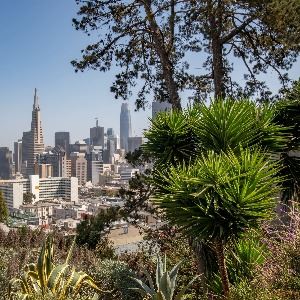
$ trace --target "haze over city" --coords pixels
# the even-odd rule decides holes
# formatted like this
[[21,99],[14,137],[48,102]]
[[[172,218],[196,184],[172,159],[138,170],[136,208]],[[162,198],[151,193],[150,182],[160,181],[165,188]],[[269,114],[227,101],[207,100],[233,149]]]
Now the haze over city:
[[[6,0],[1,2],[2,8],[0,13],[1,19],[0,35],[2,42],[0,48],[0,60],[1,64],[0,79],[0,99],[2,107],[0,126],[6,129],[1,131],[0,140],[0,146],[8,146],[12,148],[13,142],[22,137],[22,132],[28,130],[30,127],[34,88],[37,88],[39,96],[45,141],[45,145],[54,145],[54,131],[70,131],[72,142],[89,136],[89,128],[95,125],[95,117],[99,118],[99,125],[106,128],[113,127],[115,132],[119,134],[119,118],[122,100],[115,100],[113,95],[110,91],[110,85],[113,80],[114,72],[104,73],[93,71],[82,73],[75,73],[69,61],[80,56],[80,51],[87,43],[87,37],[72,27],[72,19],[76,14],[77,7],[74,1],[37,1],[19,1],[18,4]],[[133,135],[141,135],[143,129],[147,127],[147,121],[151,110],[134,113],[134,101],[130,101]]]
[[[45,145],[54,145],[54,131],[70,131],[72,142],[89,136],[89,128],[95,125],[95,117],[99,117],[99,124],[106,128],[113,127],[115,132],[119,134],[119,116],[122,100],[114,100],[114,96],[110,91],[111,84],[114,79],[115,68],[106,73],[95,71],[75,72],[69,61],[80,57],[80,52],[91,40],[81,32],[76,31],[72,25],[72,20],[76,15],[78,8],[74,1],[44,0],[17,1],[3,0],[1,2],[2,8],[0,12],[0,37],[2,42],[0,48],[0,61],[1,65],[0,80],[0,98],[2,110],[0,126],[6,129],[1,131],[0,146],[8,146],[12,148],[13,142],[22,137],[22,132],[29,129],[34,88],[37,88],[39,94],[45,141]],[[147,126],[150,115],[150,107],[144,111],[134,112],[134,97],[129,102],[131,113],[133,135],[140,135]],[[297,79],[298,70],[300,65],[299,60],[289,72],[292,79]],[[279,88],[276,80],[272,80],[269,84],[275,91]],[[242,76],[240,67],[235,69],[234,74],[237,78]],[[200,64],[195,60],[195,69]]]

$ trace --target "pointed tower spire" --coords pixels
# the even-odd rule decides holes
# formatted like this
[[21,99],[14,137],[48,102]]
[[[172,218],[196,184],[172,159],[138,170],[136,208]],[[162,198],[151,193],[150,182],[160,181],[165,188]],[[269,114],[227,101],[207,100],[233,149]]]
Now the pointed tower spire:
[[33,109],[39,109],[39,106],[37,93],[37,89],[35,87],[34,98],[34,102]]

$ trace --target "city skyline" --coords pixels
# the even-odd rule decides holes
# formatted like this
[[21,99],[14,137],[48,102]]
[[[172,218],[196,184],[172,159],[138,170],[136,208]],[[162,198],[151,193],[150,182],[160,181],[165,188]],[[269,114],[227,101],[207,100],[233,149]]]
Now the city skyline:
[[[56,133],[60,133],[62,132],[69,133],[69,139],[71,144],[84,139],[90,137],[90,130],[94,127],[94,123],[90,125],[86,125],[86,135],[82,136],[78,136],[78,134],[76,138],[73,138],[73,132],[70,130],[64,130],[52,131],[47,133],[48,141],[50,136],[51,141],[44,143],[44,147],[50,146],[54,147],[56,142],[55,137]],[[109,123],[106,128],[106,126],[102,126],[102,124],[99,124],[99,117],[92,118],[92,122],[94,122],[96,118],[96,123],[100,126],[104,127],[104,133],[108,129],[113,129],[117,134],[120,138],[120,133],[118,129],[120,128],[120,124],[113,127]],[[33,106],[34,108],[37,102],[39,107],[40,112],[39,112],[43,119],[44,113],[40,103],[40,97],[36,95],[38,91],[37,88],[34,88],[33,99],[33,103],[34,102]],[[0,145],[0,147],[8,147],[12,151],[14,147],[12,145],[19,140],[22,139],[22,135],[26,128],[22,128],[18,138],[14,140],[10,140],[7,144]],[[123,105],[126,104],[128,108],[128,103],[120,102],[119,111],[115,113],[118,117],[118,121],[120,122],[119,116]],[[143,136],[142,130],[139,135],[135,130],[132,130],[132,136]],[[28,116],[28,123],[30,128],[30,116]],[[45,135],[45,127],[43,124],[43,135]],[[151,117],[150,110],[149,111],[149,117]],[[31,99],[31,106],[32,104],[32,97]],[[87,122],[86,124],[91,124]],[[3,142],[2,140],[1,138],[1,142]],[[31,115],[32,118],[32,112]],[[31,126],[32,128],[32,123]]]
[[[0,146],[13,149],[13,143],[22,137],[22,131],[29,129],[32,103],[32,94],[35,87],[37,88],[40,96],[41,113],[43,121],[44,141],[45,145],[54,145],[54,133],[61,131],[70,132],[71,142],[88,137],[90,128],[94,126],[94,118],[99,117],[99,125],[108,128],[112,127],[119,136],[119,116],[122,100],[114,100],[114,96],[110,91],[110,87],[114,79],[116,68],[106,73],[90,70],[83,73],[75,73],[70,61],[80,57],[80,52],[91,40],[84,34],[75,30],[72,26],[72,20],[76,15],[78,8],[74,1],[48,0],[31,0],[18,2],[17,7],[13,1],[3,0],[0,15],[0,37],[3,42],[0,47],[0,61],[1,65],[0,78],[0,97],[2,114],[0,120],[2,130],[0,138]],[[146,111],[134,112],[134,96],[129,102],[134,136],[140,136],[149,123],[148,119],[151,115],[150,105]],[[269,79],[268,84],[274,92],[279,89],[278,80],[271,80],[277,76],[270,71],[267,75]],[[289,73],[292,79],[299,78],[300,61],[298,61]],[[233,74],[235,78],[243,78],[243,70],[237,66]],[[194,69],[201,69],[198,60],[191,60]]]
[[[0,128],[7,128],[0,135],[0,146],[7,146],[13,150],[13,143],[22,137],[22,132],[30,127],[30,123],[33,91],[36,86],[38,90],[42,114],[45,145],[54,145],[54,132],[67,131],[71,133],[71,142],[89,136],[89,129],[94,126],[94,118],[98,116],[100,126],[107,128],[112,127],[119,135],[119,116],[122,100],[115,100],[110,90],[111,83],[114,79],[114,71],[107,73],[92,71],[84,73],[76,73],[69,62],[78,57],[88,40],[86,36],[76,31],[72,26],[72,18],[76,17],[77,8],[75,1],[66,1],[50,0],[40,1],[36,0],[22,1],[17,4],[10,1],[4,0],[0,14],[0,39],[6,42],[1,44],[0,49],[1,54],[0,59],[1,64],[0,79],[0,99],[3,113],[0,120]],[[132,116],[133,134],[140,135],[147,126],[147,120],[151,115],[150,107],[146,112],[134,112],[134,99],[129,102]]]

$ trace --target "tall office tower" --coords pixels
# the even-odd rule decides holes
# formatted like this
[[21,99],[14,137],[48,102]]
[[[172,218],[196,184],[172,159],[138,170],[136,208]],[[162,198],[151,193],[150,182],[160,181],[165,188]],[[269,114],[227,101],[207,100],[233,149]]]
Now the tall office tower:
[[64,150],[66,154],[67,158],[69,158],[70,152],[70,133],[68,132],[55,132],[55,146],[59,146],[64,149]]
[[38,174],[37,159],[39,155],[43,153],[44,149],[43,134],[41,123],[41,115],[40,110],[37,93],[37,90],[35,89],[34,97],[34,101],[32,113],[31,130],[27,132],[23,132],[22,145],[22,153],[23,161],[27,165],[26,170],[26,175]]
[[90,129],[90,145],[97,146],[102,146],[104,149],[104,127],[100,127],[98,124],[98,119],[96,119],[96,126],[91,128]]
[[87,181],[91,181],[94,185],[98,185],[99,183],[99,175],[103,173],[103,151],[101,146],[90,146],[90,148],[88,154],[87,152],[85,157],[87,161]]
[[131,119],[130,112],[129,108],[128,103],[122,103],[120,117],[120,145],[121,149],[125,149],[126,153],[128,150],[128,137],[131,137],[132,134],[131,129]]
[[85,158],[85,153],[71,152],[70,156],[71,162],[71,176],[73,177],[77,177],[78,179],[78,184],[82,186],[83,185],[87,182],[87,161]]
[[152,120],[156,115],[157,113],[162,112],[166,112],[171,110],[172,109],[172,105],[168,102],[162,102],[154,101],[156,102],[152,102]]
[[128,151],[132,152],[140,148],[140,147],[144,142],[144,138],[142,137],[129,137],[128,140]]
[[22,140],[18,140],[17,142],[14,142],[14,151],[13,158],[15,165],[15,173],[21,173],[22,163]]
[[8,147],[0,147],[0,179],[10,179],[12,175],[12,153],[9,149]]
[[116,151],[115,142],[113,139],[108,139],[107,142],[107,147],[103,152],[103,162],[106,164],[112,164],[113,162],[113,158]]

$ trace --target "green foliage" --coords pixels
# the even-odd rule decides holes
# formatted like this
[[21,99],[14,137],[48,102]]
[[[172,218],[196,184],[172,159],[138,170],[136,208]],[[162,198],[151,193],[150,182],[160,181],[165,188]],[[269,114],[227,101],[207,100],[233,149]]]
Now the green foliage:
[[[237,1],[222,0],[218,1],[189,1],[167,0],[156,1],[122,0],[109,1],[97,0],[75,0],[79,6],[77,17],[73,22],[76,29],[99,38],[82,50],[81,58],[72,62],[76,71],[81,70],[94,69],[106,72],[116,65],[120,70],[111,86],[111,90],[116,98],[129,99],[135,96],[137,109],[144,108],[149,94],[151,98],[172,103],[178,108],[179,92],[192,89],[192,97],[199,101],[199,97],[206,99],[214,91],[216,98],[226,95],[231,97],[256,96],[263,100],[270,97],[271,92],[264,80],[265,73],[271,69],[278,77],[281,84],[286,86],[288,79],[287,72],[296,60],[299,53],[299,28],[300,20],[299,13],[300,5],[298,0],[259,0]],[[236,81],[232,73],[242,63],[245,74]],[[137,85],[137,80],[142,83],[136,95],[132,95]],[[197,68],[192,67],[197,60]]]
[[32,204],[33,200],[37,198],[36,197],[33,193],[29,192],[25,193],[23,195],[23,204]]
[[[76,272],[74,267],[69,273],[68,271],[69,267],[69,260],[74,246],[75,240],[70,249],[65,263],[60,265],[55,266],[53,262],[53,246],[52,239],[48,236],[41,249],[37,264],[29,264],[25,266],[25,271],[20,279],[15,278],[10,281],[9,288],[9,295],[10,299],[31,299],[37,297],[43,299],[51,298],[52,297],[58,300],[66,299],[69,295],[73,300],[83,288],[84,284],[98,292],[102,292],[97,286],[91,277],[82,271]],[[95,299],[97,299],[95,294]]]
[[259,282],[255,282],[251,283],[249,281],[245,280],[241,280],[237,285],[233,286],[230,293],[229,300],[283,300],[290,299],[292,298],[287,298],[283,296],[276,295],[273,291],[261,286]]
[[145,136],[148,140],[147,143],[142,146],[145,152],[155,159],[156,163],[168,166],[177,164],[183,161],[188,161],[194,157],[196,153],[196,145],[195,136],[192,130],[188,114],[185,112],[174,111],[171,113],[162,113],[158,115],[151,121],[152,123],[151,129],[145,132]]
[[95,249],[97,245],[105,234],[104,231],[105,228],[109,228],[110,224],[118,219],[118,208],[110,208],[105,211],[101,210],[96,216],[89,216],[78,225],[76,231],[77,235],[76,242],[79,245],[84,245],[91,249]]
[[[233,243],[233,247],[229,248],[226,254],[226,264],[230,282],[232,287],[238,290],[242,287],[245,282],[249,283],[255,278],[260,267],[264,264],[266,260],[266,256],[270,254],[268,250],[266,245],[262,243],[257,235],[251,232],[246,234],[239,240]],[[222,295],[222,286],[221,279],[219,274],[215,274],[209,282],[208,285],[211,292],[216,295]]]
[[9,214],[7,206],[5,200],[3,196],[2,191],[0,191],[0,223],[2,223],[6,222]]
[[266,256],[270,254],[265,244],[262,243],[257,236],[252,236],[251,233],[245,235],[242,239],[236,242],[227,257],[227,265],[229,272],[230,280],[233,285],[243,280],[250,280],[254,279],[256,273],[259,266],[262,266],[266,259]]
[[242,148],[257,145],[269,151],[282,151],[286,146],[289,140],[290,136],[284,124],[276,124],[277,109],[275,105],[264,105],[258,106],[252,101],[246,99],[237,101],[226,99],[222,101],[213,101],[208,107],[203,103],[194,106],[183,112],[174,112],[161,114],[153,120],[151,127],[145,134],[148,141],[143,146],[144,151],[148,152],[155,160],[157,164],[161,164],[166,166],[180,163],[193,161],[195,157],[204,151],[212,150],[218,153],[225,152],[229,150],[237,152]]
[[275,177],[278,169],[278,165],[267,160],[268,156],[257,150],[242,150],[241,155],[237,156],[233,153],[217,155],[214,151],[204,155],[191,166],[170,167],[169,176],[164,178],[167,185],[158,187],[164,192],[156,194],[155,200],[165,211],[169,220],[174,224],[181,226],[185,232],[194,237],[209,241],[219,239],[226,241],[243,233],[246,229],[257,225],[259,220],[271,217],[272,209],[275,205],[274,198],[279,179]]
[[105,259],[103,260],[98,260],[96,264],[91,272],[91,275],[101,288],[112,291],[113,292],[104,297],[108,300],[135,300],[139,299],[137,293],[130,288],[134,286],[134,283],[131,278],[135,275],[130,269],[126,263],[118,260]]
[[300,159],[298,153],[297,153],[300,147],[300,94],[299,89],[300,85],[300,81],[295,83],[293,88],[286,94],[284,99],[280,100],[277,104],[277,112],[275,120],[277,123],[287,127],[289,133],[291,137],[287,144],[286,151],[281,153],[281,161],[283,167],[281,171],[281,175],[285,177],[285,181],[283,183],[283,187],[282,200],[286,203],[290,200],[295,200],[299,199],[300,187]]
[[[177,112],[161,115],[159,121],[153,120],[153,124],[147,134],[148,141],[144,146],[145,151],[149,151],[155,160],[153,176],[153,181],[157,188],[155,199],[166,214],[172,225],[179,225],[184,232],[195,239],[211,243],[216,253],[225,296],[229,296],[229,282],[224,257],[224,250],[229,240],[237,237],[250,228],[257,226],[260,220],[271,217],[272,210],[275,206],[275,199],[279,191],[278,186],[282,179],[278,174],[280,169],[279,164],[271,161],[279,157],[278,153],[286,149],[290,136],[287,128],[276,123],[275,119],[277,111],[274,105],[258,105],[248,100],[235,101],[228,99],[212,102],[208,107],[204,104],[199,104],[181,113]],[[191,152],[185,151],[180,152],[169,147],[170,138],[173,144],[188,148]],[[185,135],[181,136],[177,124],[184,124]],[[191,148],[189,140],[193,141]]]
[[149,286],[139,279],[133,278],[138,284],[140,288],[132,288],[145,296],[149,296],[152,300],[180,300],[185,298],[185,293],[190,286],[197,278],[192,279],[187,285],[183,287],[181,291],[175,295],[177,277],[180,266],[182,262],[177,263],[172,269],[171,271],[167,271],[167,266],[166,255],[163,260],[159,255],[157,261],[155,285],[149,273],[145,270],[144,272],[147,277],[148,283],[149,281]]

